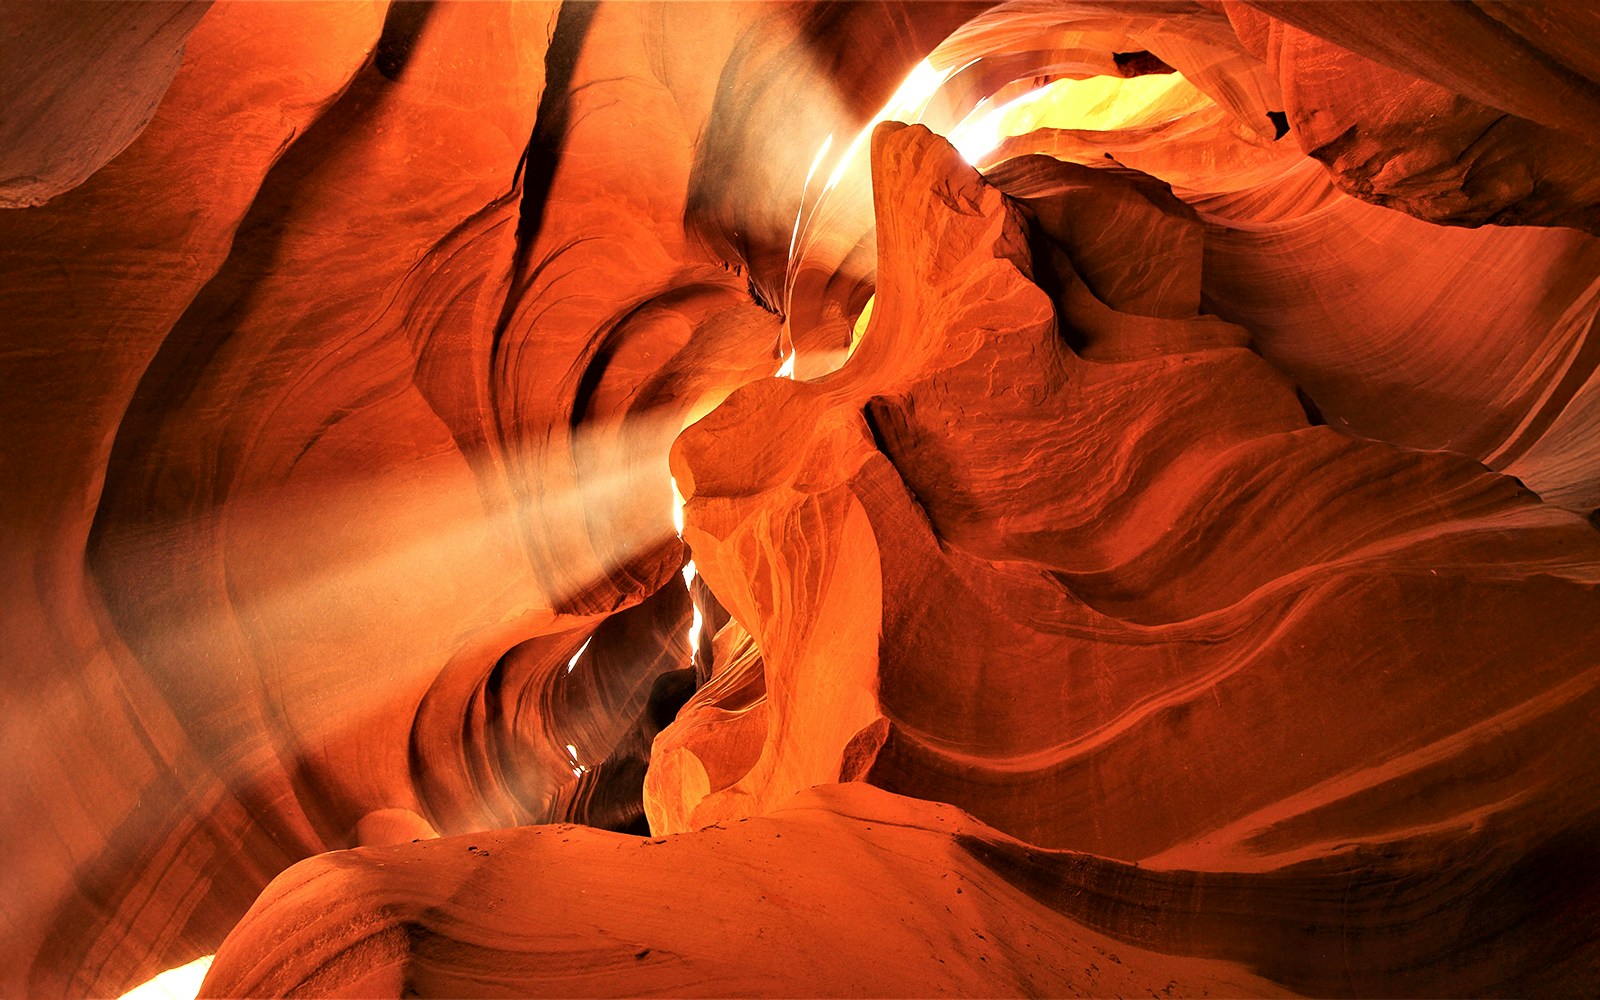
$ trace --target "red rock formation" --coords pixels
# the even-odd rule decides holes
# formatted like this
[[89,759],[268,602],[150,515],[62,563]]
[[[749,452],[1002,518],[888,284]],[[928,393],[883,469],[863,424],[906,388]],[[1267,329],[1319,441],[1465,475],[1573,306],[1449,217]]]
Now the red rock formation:
[[[191,37],[185,63],[150,123],[125,151],[82,185],[44,206],[0,214],[0,294],[4,347],[3,438],[5,557],[1,565],[6,650],[5,793],[7,931],[3,989],[10,994],[111,992],[191,956],[254,896],[249,887],[212,893],[208,862],[217,840],[236,843],[251,823],[216,782],[171,778],[175,769],[205,773],[182,735],[184,723],[105,623],[102,599],[85,566],[85,550],[117,428],[144,371],[184,309],[227,258],[235,231],[283,144],[324,110],[349,81],[380,32],[380,11],[364,8],[238,6],[211,9]],[[293,857],[259,835],[249,851],[259,881]],[[146,932],[124,939],[140,910],[155,915]],[[99,944],[106,924],[123,928]],[[320,40],[309,52],[300,40],[308,34]]]
[[[1280,995],[1284,992],[1232,962],[1176,958],[1098,929],[1130,867],[1083,856],[1040,855],[945,805],[902,799],[862,785],[833,785],[809,791],[772,815],[692,834],[647,840],[565,825],[501,830],[396,848],[335,853],[301,863],[274,883],[214,965],[205,985],[208,996],[398,995],[407,990],[423,996],[606,996],[656,993],[729,996],[1129,995],[1167,990],[1172,995]],[[1063,914],[1031,896],[1014,863],[1026,858],[1069,871],[1076,902]]]
[[[5,933],[0,993],[110,995],[222,943],[208,989],[223,993],[1010,993],[1575,993],[1594,967],[1594,673],[1600,538],[1581,516],[1600,504],[1596,222],[1594,17],[1574,6],[1015,1],[999,4],[218,4],[26,12],[8,26],[0,247],[0,487],[4,743]],[[1160,81],[1156,104],[1077,122],[1043,115],[967,165],[927,130],[883,128],[869,179],[863,125],[903,114],[955,136],[997,104],[1097,74]],[[698,577],[685,590],[666,465],[673,458]],[[501,828],[563,821],[642,833],[645,816],[664,844],[572,827]],[[922,58],[922,90],[885,102]]]
[[[1226,8],[1242,41],[1278,75],[1290,129],[1302,149],[1325,164],[1340,187],[1365,199],[1434,221],[1476,225],[1488,222],[1570,226],[1600,233],[1600,181],[1591,168],[1600,134],[1600,86],[1575,66],[1566,45],[1548,43],[1549,37],[1595,31],[1595,17],[1573,5],[1550,5],[1537,16],[1519,15],[1500,3],[1432,12],[1406,4],[1381,3],[1355,11],[1345,4],[1258,4],[1284,20],[1230,2]],[[1458,46],[1467,59],[1441,57]]]
[[[1286,798],[1324,817],[1359,805],[1298,796],[1374,761],[1389,761],[1549,696],[1562,703],[1591,690],[1594,649],[1572,644],[1593,609],[1598,538],[1581,519],[1542,507],[1518,485],[1443,454],[1422,455],[1310,427],[1290,385],[1245,349],[1245,331],[1195,314],[1201,229],[1182,206],[1106,173],[1015,160],[993,176],[1028,191],[1035,251],[1023,218],[937,139],[911,131],[883,138],[876,178],[882,271],[871,329],[857,354],[835,375],[810,383],[762,382],[744,389],[678,440],[677,477],[688,498],[686,534],[703,575],[766,655],[770,725],[764,753],[738,782],[694,793],[693,760],[677,761],[689,826],[754,811],[837,773],[841,753],[881,715],[891,723],[872,776],[898,790],[955,803],[1031,842],[1140,859],[1198,839],[1223,852],[1216,830],[1269,806],[1281,824]],[[1140,235],[1137,269],[1080,279],[1072,262],[1111,232]],[[1385,679],[1434,677],[1449,669],[1479,694],[1468,704],[1432,706],[1427,738],[1418,717],[1436,699],[1433,684]],[[1537,620],[1563,644],[1540,654],[1541,672],[1518,670],[1527,650],[1505,637]],[[1417,605],[1457,623],[1417,647],[1396,645]],[[983,625],[952,636],[951,614]]]
[[21,3],[9,6],[0,65],[0,93],[4,94],[7,115],[0,123],[0,209],[38,205],[81,184],[133,141],[148,123],[178,70],[186,39],[208,7],[209,0],[197,2],[160,2],[73,7],[59,4]]

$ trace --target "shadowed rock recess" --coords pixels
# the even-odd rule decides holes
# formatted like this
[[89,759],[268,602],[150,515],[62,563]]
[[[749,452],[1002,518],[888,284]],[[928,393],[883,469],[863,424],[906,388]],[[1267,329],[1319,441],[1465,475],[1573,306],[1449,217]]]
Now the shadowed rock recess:
[[0,996],[113,997],[207,955],[202,996],[1576,996],[1600,980],[1600,7],[1564,3],[1011,0],[1004,2],[215,2],[20,6],[0,30],[0,752]]

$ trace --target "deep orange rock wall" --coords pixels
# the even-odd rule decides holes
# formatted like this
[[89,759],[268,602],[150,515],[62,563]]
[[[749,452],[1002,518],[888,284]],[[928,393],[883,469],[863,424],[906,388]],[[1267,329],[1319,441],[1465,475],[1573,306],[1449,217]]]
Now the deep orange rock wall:
[[[837,994],[1573,994],[1592,982],[1600,639],[1600,387],[1596,19],[1580,6],[1015,1],[1006,3],[213,3],[29,9],[7,23],[0,184],[0,646],[5,649],[1,994],[109,996],[220,946],[206,989],[217,995]],[[927,127],[871,124],[914,68],[945,83],[910,112],[941,131],[1056,79],[1182,75],[1163,105],[1099,128],[1045,123],[1001,138],[971,164]]]

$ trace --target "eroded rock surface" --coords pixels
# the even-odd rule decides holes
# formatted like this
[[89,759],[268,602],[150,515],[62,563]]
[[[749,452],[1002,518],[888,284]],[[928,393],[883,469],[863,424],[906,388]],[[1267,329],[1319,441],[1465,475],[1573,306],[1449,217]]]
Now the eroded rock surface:
[[131,143],[151,119],[182,62],[185,40],[207,10],[210,2],[159,2],[84,6],[45,3],[19,3],[7,6],[5,34],[0,37],[0,89],[7,112],[0,128],[0,209],[39,205],[83,182]]
[[[202,996],[426,995],[439,996],[621,995],[820,996],[1129,995],[1170,990],[1172,995],[1285,995],[1235,962],[1173,957],[1100,931],[1131,868],[1099,859],[1035,852],[945,805],[900,798],[863,785],[833,785],[809,791],[770,815],[693,834],[643,840],[569,825],[500,830],[402,847],[335,853],[297,865],[271,886],[217,957]],[[1059,911],[1033,895],[1036,877],[1074,900]],[[1154,881],[1183,885],[1183,876],[1155,874]]]
[[[853,775],[902,793],[956,804],[1031,844],[1222,872],[1392,864],[1386,878],[1433,880],[1434,933],[1455,942],[1409,968],[1354,957],[1347,982],[1305,971],[1310,992],[1480,992],[1571,976],[1589,960],[1549,969],[1529,956],[1533,940],[1582,909],[1587,888],[1567,894],[1548,857],[1594,834],[1593,764],[1578,748],[1593,741],[1597,649],[1586,627],[1600,603],[1600,540],[1591,525],[1460,456],[1411,451],[1313,426],[1292,385],[1247,348],[1244,330],[1196,313],[1201,223],[1169,195],[1123,175],[1041,160],[1011,162],[990,177],[1027,195],[1011,201],[924,129],[882,125],[874,139],[880,273],[871,328],[843,369],[808,384],[771,380],[746,387],[678,439],[674,470],[688,500],[686,535],[703,575],[765,655],[766,738],[743,774],[709,777],[738,735],[706,705],[663,735],[647,791],[657,833],[761,814],[804,786]],[[1539,903],[1484,924],[1442,916],[1486,891],[1476,880],[1528,878]],[[1112,215],[1139,251],[1097,259],[1096,296],[1073,264]],[[1340,910],[1350,927],[1407,923],[1384,892]],[[1472,939],[1493,956],[1468,969],[1446,955]],[[1470,883],[1440,873],[1468,864],[1482,868]],[[1571,876],[1590,885],[1592,857]],[[1145,262],[1169,262],[1150,283]]]
[[[1577,993],[1593,965],[1595,594],[1600,483],[1600,268],[1594,163],[1600,23],[1579,4],[978,3],[461,3],[21,5],[5,27],[0,168],[0,644],[4,651],[0,994],[107,996],[214,949],[281,872],[219,959],[216,990],[559,992],[565,952],[592,992]],[[679,930],[622,896],[632,881],[660,900],[717,899]],[[934,909],[936,869],[985,886],[969,913]],[[744,877],[813,884],[775,908],[749,899]],[[895,117],[924,121],[968,152],[978,173],[923,129],[864,129]],[[648,820],[665,845],[545,826],[573,822],[638,833]],[[672,442],[689,524],[677,538],[668,458]],[[627,917],[637,949],[601,937],[608,907]],[[810,937],[775,950],[749,927]],[[873,933],[900,950],[872,969]],[[539,890],[500,905],[509,882]]]

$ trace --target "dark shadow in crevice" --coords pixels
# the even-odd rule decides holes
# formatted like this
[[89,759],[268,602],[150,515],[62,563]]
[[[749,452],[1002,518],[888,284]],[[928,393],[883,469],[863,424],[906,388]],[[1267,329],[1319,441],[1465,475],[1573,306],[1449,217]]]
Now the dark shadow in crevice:
[[403,0],[389,6],[374,56],[374,66],[382,76],[391,81],[399,80],[411,58],[413,48],[435,12],[435,0]]
[[1315,402],[1303,388],[1296,386],[1295,391],[1297,399],[1311,426],[1327,426],[1327,421]]
[[1051,300],[1056,312],[1058,334],[1062,340],[1075,354],[1081,355],[1088,349],[1088,339],[1083,332],[1065,321],[1061,308],[1069,282],[1079,280],[1070,257],[1060,244],[1050,237],[1038,223],[1031,210],[1022,205],[1028,220],[1028,241],[1032,266],[1031,279]]
[[545,57],[545,82],[532,132],[517,173],[524,183],[517,233],[520,247],[523,251],[535,241],[542,227],[543,215],[571,120],[571,94],[573,77],[599,5],[589,0],[570,0],[561,6]]
[[1170,74],[1177,72],[1174,68],[1149,51],[1113,53],[1113,61],[1120,75],[1126,79],[1143,75]]

